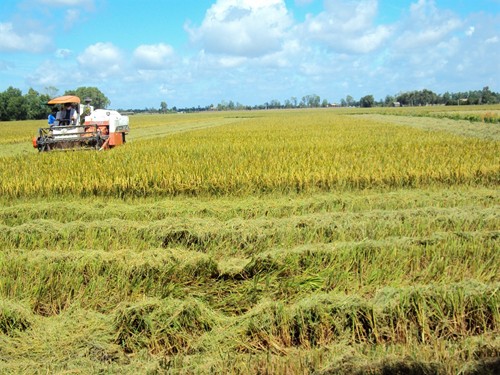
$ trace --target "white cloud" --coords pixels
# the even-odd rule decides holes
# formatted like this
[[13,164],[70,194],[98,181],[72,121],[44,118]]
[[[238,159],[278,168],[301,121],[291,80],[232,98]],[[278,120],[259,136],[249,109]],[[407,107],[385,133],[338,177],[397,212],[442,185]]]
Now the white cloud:
[[340,33],[366,32],[366,29],[372,26],[375,17],[376,17],[378,9],[378,2],[375,0],[365,0],[357,2],[341,0],[327,0],[325,3],[325,11],[318,17],[326,27],[329,30],[334,28],[339,30]]
[[163,69],[167,67],[170,59],[174,56],[174,52],[173,48],[169,45],[161,43],[160,44],[150,45],[142,45],[136,48],[133,54],[134,60],[134,64],[140,69],[149,69],[154,70],[159,69]]
[[375,25],[375,20],[378,10],[378,2],[375,0],[367,0],[356,2],[341,0],[330,0],[325,2],[325,11],[315,16],[308,16],[303,26],[303,31],[304,37],[312,41],[319,41],[335,51],[344,51],[356,53],[369,53],[379,48],[391,35],[393,31],[392,26],[386,25]]
[[295,39],[289,39],[283,43],[283,46],[281,50],[271,54],[262,57],[256,61],[259,66],[265,68],[273,69],[277,69],[288,68],[293,66],[293,62],[302,57],[308,53],[308,48],[301,45],[299,40]]
[[53,61],[45,61],[31,74],[27,78],[27,82],[31,85],[43,87],[48,86],[58,86],[65,83],[67,84],[72,82],[73,79],[72,75],[69,80],[65,75],[61,74],[61,72],[67,72],[69,77],[71,70],[67,66],[63,67]]
[[287,34],[288,30],[292,25],[292,20],[283,0],[219,0],[207,11],[202,24],[198,27],[185,27],[190,36],[192,42],[199,44],[208,53],[222,54],[235,56],[258,57],[280,50]]
[[410,8],[410,14],[408,18],[402,22],[399,26],[402,31],[395,43],[402,49],[416,49],[420,48],[424,50],[441,42],[451,35],[450,34],[461,27],[464,22],[450,12],[443,9],[438,9],[433,0],[419,0],[418,3],[413,3]]
[[35,52],[41,52],[50,46],[51,42],[47,36],[33,32],[29,32],[24,34],[15,31],[12,23],[0,23],[0,52],[12,51]]
[[66,12],[64,25],[65,29],[69,29],[80,19],[81,15],[80,11],[77,9],[68,9]]
[[475,31],[475,27],[474,26],[470,26],[465,33],[467,36],[471,36],[473,35]]
[[125,62],[121,52],[118,48],[111,43],[106,43],[100,42],[87,47],[77,58],[79,65],[86,71],[95,77],[106,78],[120,73]]
[[[22,83],[40,90],[51,85],[63,91],[80,86],[97,85],[118,107],[135,108],[159,105],[161,100],[166,100],[170,106],[184,106],[216,104],[222,100],[240,102],[244,104],[259,104],[272,99],[284,100],[293,96],[299,99],[304,95],[317,94],[333,103],[349,94],[356,99],[371,93],[378,99],[397,92],[427,88],[437,92],[468,90],[487,86],[498,89],[498,70],[500,34],[498,30],[500,16],[483,11],[461,17],[434,0],[412,0],[412,5],[391,4],[391,8],[400,12],[400,20],[381,24],[388,2],[372,0],[316,0],[316,5],[325,4],[322,11],[307,15],[303,22],[293,18],[283,0],[214,0],[209,2],[204,18],[195,25],[185,25],[185,30],[196,48],[183,55],[167,43],[148,44],[143,40],[121,51],[117,46],[127,43],[109,33],[109,43],[80,44],[73,33],[65,33],[76,43],[64,43],[52,49],[50,42],[43,34],[54,35],[53,23],[40,24],[44,17],[30,19],[19,14],[7,23],[0,23],[0,52],[13,52],[0,58],[0,70],[8,85]],[[98,30],[101,21],[88,16],[84,0],[27,0],[48,5],[35,10],[61,21],[66,17],[80,27],[79,17],[85,17],[86,25]],[[19,52],[40,50],[40,45],[45,45],[44,63],[34,56],[28,61]],[[305,6],[315,0],[293,0]],[[29,32],[40,37],[42,44],[29,36]],[[296,11],[302,14],[307,8]]]
[[162,84],[158,87],[158,91],[163,94],[166,95],[171,95],[175,94],[175,90],[169,88],[168,85],[164,84]]
[[489,38],[485,40],[485,44],[495,44],[499,42],[499,38],[498,36],[494,36],[494,37]]
[[218,59],[221,67],[226,68],[232,68],[237,67],[242,65],[249,60],[246,59],[248,58],[237,56],[224,56]]
[[0,71],[5,71],[13,67],[14,66],[10,63],[6,61],[2,60],[0,60]]

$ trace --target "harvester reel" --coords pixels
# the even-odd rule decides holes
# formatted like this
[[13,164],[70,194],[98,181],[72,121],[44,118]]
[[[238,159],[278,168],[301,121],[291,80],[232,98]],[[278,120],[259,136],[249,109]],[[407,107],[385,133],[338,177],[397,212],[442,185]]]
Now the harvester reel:
[[96,150],[100,150],[100,149],[104,143],[104,139],[100,136],[100,134],[99,132],[96,136],[96,140],[95,147]]
[[37,141],[39,142],[38,147],[38,151],[41,152],[45,152],[50,151],[50,147],[48,143],[42,142],[41,143],[42,139],[40,136]]

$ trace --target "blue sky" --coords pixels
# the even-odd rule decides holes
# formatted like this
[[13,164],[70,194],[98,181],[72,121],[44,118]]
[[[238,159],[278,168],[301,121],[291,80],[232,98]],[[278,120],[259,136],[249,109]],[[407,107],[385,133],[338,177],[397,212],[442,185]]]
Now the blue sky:
[[0,4],[0,92],[13,85],[25,92],[31,87],[42,93],[49,93],[48,87],[56,87],[59,93],[82,86],[96,86],[110,99],[112,108],[133,108],[158,107],[165,100],[169,107],[204,106],[230,100],[251,105],[315,94],[334,103],[349,94],[357,99],[370,93],[377,99],[403,91],[429,89],[439,93],[481,89],[485,86],[500,92],[500,0],[246,0],[3,0]]

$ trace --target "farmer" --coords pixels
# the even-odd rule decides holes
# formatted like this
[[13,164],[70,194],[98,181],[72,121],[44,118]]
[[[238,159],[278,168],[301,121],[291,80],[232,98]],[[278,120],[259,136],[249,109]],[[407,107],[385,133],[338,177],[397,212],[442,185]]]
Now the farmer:
[[61,112],[60,126],[61,125],[65,125],[76,124],[77,117],[77,113],[75,109],[71,104],[72,103],[66,103],[64,107],[66,108]]
[[57,108],[56,107],[52,107],[51,113],[48,116],[48,125],[49,127],[53,127],[55,124],[56,117],[55,116],[57,112]]

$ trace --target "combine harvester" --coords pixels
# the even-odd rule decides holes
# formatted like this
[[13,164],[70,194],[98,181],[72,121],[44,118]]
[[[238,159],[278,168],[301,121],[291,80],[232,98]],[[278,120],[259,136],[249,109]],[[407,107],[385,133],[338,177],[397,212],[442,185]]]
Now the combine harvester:
[[129,120],[128,116],[123,116],[116,111],[103,109],[99,109],[95,110],[90,104],[90,99],[85,100],[86,105],[80,105],[80,98],[76,96],[62,96],[50,100],[47,104],[51,106],[55,106],[60,105],[54,124],[50,127],[46,128],[39,128],[38,137],[33,138],[33,147],[38,149],[40,152],[56,150],[85,149],[103,150],[124,144],[126,140],[126,135],[129,131]]

